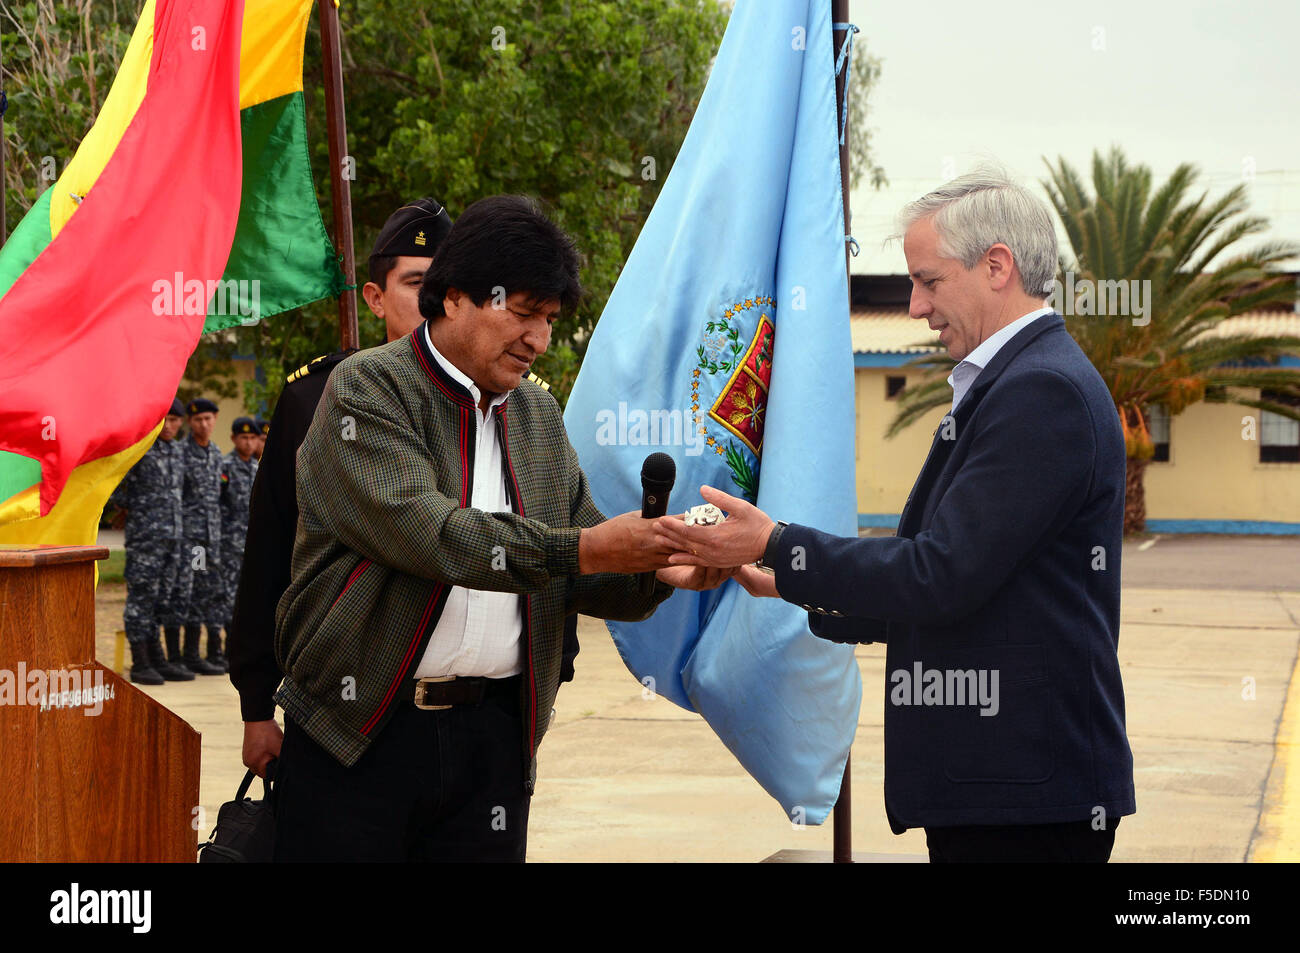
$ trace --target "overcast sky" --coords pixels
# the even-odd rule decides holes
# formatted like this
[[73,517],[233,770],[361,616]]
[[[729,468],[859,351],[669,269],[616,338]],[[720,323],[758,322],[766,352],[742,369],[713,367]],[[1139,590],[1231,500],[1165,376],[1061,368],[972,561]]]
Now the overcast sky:
[[1130,160],[1150,165],[1158,184],[1181,162],[1191,162],[1203,172],[1198,182],[1215,197],[1253,171],[1249,189],[1250,210],[1271,220],[1268,238],[1300,241],[1300,5],[1296,0],[1092,0],[1071,4],[1007,0],[994,4],[933,0],[923,5],[850,0],[851,17],[871,53],[883,59],[883,73],[870,104],[876,156],[891,184],[878,192],[863,184],[852,195],[852,232],[863,249],[851,266],[854,273],[906,273],[900,242],[881,247],[902,204],[986,159],[998,159],[1012,174],[1042,194],[1038,181],[1047,176],[1043,156],[1055,162],[1061,155],[1090,181],[1091,152],[1119,144]]

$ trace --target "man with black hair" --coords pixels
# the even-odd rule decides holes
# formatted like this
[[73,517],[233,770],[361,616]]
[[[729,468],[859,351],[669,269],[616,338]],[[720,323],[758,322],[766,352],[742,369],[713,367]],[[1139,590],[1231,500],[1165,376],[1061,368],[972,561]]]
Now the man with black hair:
[[[279,754],[284,734],[275,720],[274,693],[282,677],[273,648],[275,607],[290,580],[290,564],[298,516],[295,485],[296,456],[331,372],[354,350],[320,356],[288,376],[267,429],[263,452],[251,495],[246,545],[227,637],[230,677],[240,696],[241,714],[244,722],[243,763],[263,777],[267,763]],[[368,264],[369,279],[361,293],[374,314],[384,321],[387,342],[399,339],[421,324],[417,303],[418,289],[436,248],[451,229],[452,220],[440,202],[426,196],[402,206],[390,215],[377,236]]]
[[[676,587],[716,587],[731,571],[667,566],[671,551],[654,541],[653,522],[633,512],[607,520],[595,506],[554,398],[525,379],[534,360],[548,348],[555,317],[579,302],[578,254],[571,239],[525,198],[500,196],[475,202],[458,219],[425,275],[417,300],[426,323],[406,338],[349,357],[332,374],[298,457],[298,500],[301,510],[290,585],[276,610],[276,653],[287,675],[275,699],[286,709],[286,731],[278,769],[276,860],[523,860],[538,744],[547,730],[560,678],[564,619],[575,611],[603,618],[642,620]],[[653,586],[642,589],[637,573],[657,572]]]

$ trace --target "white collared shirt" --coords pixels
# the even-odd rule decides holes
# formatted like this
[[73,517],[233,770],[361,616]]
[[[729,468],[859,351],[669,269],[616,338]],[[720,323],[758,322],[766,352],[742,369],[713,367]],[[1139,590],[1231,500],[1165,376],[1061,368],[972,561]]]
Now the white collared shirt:
[[[442,613],[413,676],[417,678],[451,675],[501,678],[520,673],[522,669],[520,642],[523,630],[523,599],[519,594],[453,587],[449,591]],[[480,391],[470,378],[453,365],[433,346],[426,323],[422,331],[431,352],[446,373],[469,391],[475,402],[476,436],[470,505],[485,512],[512,512],[507,493],[503,454],[497,436],[497,422],[493,410],[507,399],[508,393],[493,398],[486,414],[479,409]]]
[[1021,317],[995,332],[979,345],[964,359],[956,365],[947,380],[953,390],[953,399],[952,410],[956,409],[981,372],[992,360],[1001,348],[1022,329],[1031,322],[1045,315],[1053,313],[1053,308],[1044,307]]

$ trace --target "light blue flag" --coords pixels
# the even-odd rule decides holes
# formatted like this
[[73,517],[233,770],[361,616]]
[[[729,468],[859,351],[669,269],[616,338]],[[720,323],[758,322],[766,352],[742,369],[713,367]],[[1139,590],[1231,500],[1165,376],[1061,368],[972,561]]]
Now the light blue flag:
[[[566,426],[601,510],[611,516],[639,505],[641,463],[650,452],[667,451],[678,463],[670,513],[701,503],[698,487],[706,483],[754,502],[770,516],[844,535],[856,535],[854,375],[848,311],[830,0],[738,0],[696,114],[666,182],[593,334],[565,414]],[[851,646],[831,644],[810,634],[805,611],[780,600],[752,598],[732,580],[712,593],[676,592],[646,623],[607,623],[626,665],[645,685],[684,708],[699,712],[746,769],[797,821],[820,825],[834,805],[856,726],[862,686]]]

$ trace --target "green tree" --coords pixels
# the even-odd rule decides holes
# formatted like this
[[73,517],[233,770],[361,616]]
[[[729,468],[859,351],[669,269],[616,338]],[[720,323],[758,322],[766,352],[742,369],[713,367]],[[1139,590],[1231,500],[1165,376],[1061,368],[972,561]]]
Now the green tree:
[[878,189],[888,185],[888,179],[882,166],[877,162],[873,142],[874,129],[868,126],[872,94],[882,74],[883,60],[869,54],[865,38],[859,33],[854,41],[848,91],[849,110],[848,119],[848,134],[850,177],[850,186],[855,189],[864,176],[868,177],[873,188]]
[[[432,194],[456,215],[474,200],[497,192],[525,193],[540,199],[584,251],[583,282],[589,294],[576,313],[557,323],[551,348],[535,367],[562,400],[568,396],[588,337],[680,148],[725,28],[731,5],[717,0],[453,0],[436,4],[357,0],[340,6],[348,147],[356,171],[351,186],[358,285],[365,282],[368,251],[387,214],[410,198]],[[60,171],[98,112],[139,14],[143,0],[43,0],[4,7],[4,83],[13,104],[4,126],[11,159],[5,178],[11,228],[50,182],[40,177],[41,156],[53,155]],[[264,380],[246,383],[243,396],[248,409],[273,404],[288,372],[338,345],[337,304],[326,300],[249,326],[205,336],[185,373],[195,393],[236,396],[229,360],[235,354],[254,356]],[[314,14],[310,22],[305,65],[309,134],[317,196],[331,230],[329,164],[318,25]],[[866,104],[881,67],[857,37],[850,89],[852,171],[879,186],[885,179],[872,154]],[[383,325],[358,302],[362,346],[382,343]]]
[[[1256,309],[1295,307],[1296,291],[1293,277],[1278,272],[1282,263],[1300,256],[1300,243],[1269,242],[1238,252],[1238,242],[1267,230],[1267,219],[1248,214],[1247,187],[1241,183],[1214,200],[1205,192],[1194,194],[1197,169],[1183,163],[1153,192],[1151,169],[1129,163],[1117,147],[1106,156],[1094,152],[1091,195],[1081,176],[1061,157],[1044,183],[1070,243],[1061,256],[1061,270],[1073,273],[1075,283],[1123,280],[1149,281],[1148,310],[1138,325],[1131,314],[1066,315],[1068,328],[1111,391],[1125,435],[1127,455],[1126,532],[1141,532],[1145,526],[1144,473],[1154,449],[1149,430],[1149,407],[1162,406],[1175,416],[1197,401],[1232,403],[1300,419],[1300,407],[1262,398],[1263,390],[1300,400],[1300,371],[1278,366],[1281,355],[1300,354],[1300,337],[1263,337],[1215,332],[1223,320]],[[899,411],[888,432],[891,436],[952,397],[945,379],[953,361],[930,354],[916,364],[937,373],[902,394]]]
[[44,0],[37,2],[0,4],[0,53],[4,54],[0,82],[10,101],[4,119],[5,173],[3,183],[7,227],[10,232],[29,208],[62,171],[102,106],[130,37],[139,9],[139,3],[96,0]]
[[[414,196],[433,195],[456,215],[479,197],[504,192],[528,194],[540,200],[560,225],[573,235],[584,255],[583,279],[588,295],[576,313],[557,322],[551,347],[535,368],[561,399],[568,396],[587,338],[669,170],[694,111],[726,21],[726,11],[713,0],[648,0],[545,2],[502,0],[426,5],[370,0],[341,8],[350,151],[356,164],[353,203],[359,284],[371,243],[388,213]],[[274,353],[306,358],[337,347],[335,307],[328,302],[306,309],[288,335],[267,325],[253,330],[259,357]],[[314,86],[314,115],[322,118],[313,134],[318,187],[325,207],[328,186],[323,91]],[[383,341],[382,325],[363,306],[363,344]],[[318,46],[309,40],[308,76],[319,70]],[[285,347],[300,338],[312,346]]]

